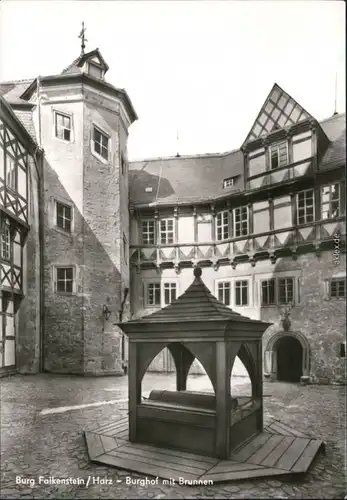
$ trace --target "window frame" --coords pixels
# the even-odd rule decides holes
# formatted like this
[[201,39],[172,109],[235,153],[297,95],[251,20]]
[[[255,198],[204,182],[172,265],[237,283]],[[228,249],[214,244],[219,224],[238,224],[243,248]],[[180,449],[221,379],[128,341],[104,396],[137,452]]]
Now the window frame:
[[[273,144],[269,145],[269,163],[270,171],[276,170],[279,168],[284,167],[289,165],[289,152],[288,141],[280,141]],[[284,164],[280,164],[280,146],[282,145],[285,144],[286,148],[286,163]],[[273,149],[277,151],[277,155],[278,165],[274,167],[272,164],[273,153]]]
[[[159,220],[159,237],[160,245],[174,245],[175,243],[175,219],[173,218],[163,218]],[[172,223],[172,229],[167,229],[168,223]],[[165,223],[166,226],[164,230],[162,230],[162,223]],[[172,241],[167,241],[170,239],[169,234],[172,233]],[[165,237],[164,236],[165,241],[163,241],[163,234]]]
[[[238,238],[245,237],[250,235],[250,213],[249,206],[247,205],[243,205],[239,207],[236,207],[232,209],[233,215],[232,222],[233,220],[232,227],[233,231],[232,232],[234,238]],[[246,208],[246,212],[247,216],[246,220],[247,224],[247,232],[244,234],[242,234],[237,235],[237,230],[240,225],[241,230],[241,234],[242,233],[242,225],[244,221],[242,218],[242,209],[243,209]],[[240,209],[240,221],[236,221],[236,211]]]
[[[74,265],[62,264],[60,265],[54,265],[53,268],[53,281],[54,293],[60,295],[68,296],[72,296],[76,294],[76,266]],[[67,291],[58,290],[58,281],[64,281],[66,282],[71,280],[58,280],[58,270],[63,270],[61,269],[66,269],[64,270],[71,269],[72,271],[72,280],[71,278],[72,286],[72,290],[71,292]]]
[[[250,280],[242,277],[238,277],[240,278],[235,278],[234,283],[233,290],[234,288],[234,301],[235,307],[250,307]],[[243,303],[242,296],[242,291],[245,287],[246,288],[247,294],[247,303]],[[240,294],[241,303],[239,305],[237,302],[237,289],[241,289]],[[246,283],[246,287],[242,286],[244,285],[238,286],[238,283]]]
[[[111,138],[110,134],[106,133],[100,126],[94,123],[92,123],[91,132],[91,148],[92,154],[99,160],[103,162],[101,163],[107,164],[110,162],[111,154]],[[95,146],[96,140],[95,142],[94,135],[95,131],[96,131],[107,139],[107,158],[106,158],[95,150]],[[102,149],[102,143],[100,143]]]
[[[161,308],[162,298],[161,286],[161,282],[158,280],[153,279],[155,280],[147,280],[144,284],[144,294],[145,298],[144,305],[145,308]],[[159,290],[159,299],[158,303],[150,303],[149,300],[149,287],[151,286],[156,286]],[[155,290],[153,293],[153,297],[155,298]]]
[[[277,280],[277,302],[278,306],[284,306],[290,304],[294,305],[295,303],[295,278],[291,276],[285,276],[283,277],[278,277]],[[286,300],[285,302],[281,302],[281,286],[280,282],[283,281],[287,282],[287,281],[291,280],[292,286],[292,296],[291,300]],[[286,291],[286,299],[288,294]]]
[[[231,280],[226,279],[222,279],[217,281],[216,280],[215,289],[215,294],[217,299],[225,305],[230,307],[232,304],[232,284]],[[229,303],[226,303],[225,298],[226,291],[227,292],[229,292]],[[222,295],[222,299],[221,300],[220,295]],[[227,285],[229,286],[224,286]]]
[[[11,262],[12,258],[13,249],[12,246],[13,243],[11,231],[11,227],[9,223],[5,221],[3,224],[1,235],[0,246],[1,244],[0,253],[1,259],[2,259],[7,262]],[[6,245],[6,252],[4,252],[4,248]],[[6,235],[8,235],[8,239],[7,241]]]
[[[53,137],[57,140],[67,144],[68,143],[72,143],[73,141],[73,115],[64,111],[62,111],[54,109],[53,112]],[[68,118],[70,121],[70,129],[64,128],[66,127],[60,127],[65,130],[69,130],[70,134],[70,135],[69,139],[66,139],[57,135],[58,128],[57,120],[58,116],[65,118]]]
[[[74,229],[74,214],[73,205],[58,199],[54,199],[54,227],[65,234],[72,234]],[[71,217],[70,222],[70,230],[68,230],[58,224],[58,205],[60,205],[65,208],[69,208],[70,210]]]
[[[277,279],[275,278],[270,278],[268,279],[264,279],[260,280],[260,307],[267,307],[276,306],[277,304]],[[263,298],[263,284],[265,283],[270,284],[268,283],[272,282],[274,286],[273,295],[274,299],[272,303],[271,302],[267,303],[264,303]],[[267,286],[267,292],[269,295],[269,286]]]
[[[215,240],[219,242],[225,241],[225,240],[229,239],[231,235],[230,224],[231,222],[230,211],[231,210],[227,209],[226,210],[222,210],[217,213],[215,217]],[[220,231],[220,233],[221,237],[217,236],[219,231]],[[224,220],[224,219],[226,215],[226,220]]]
[[[320,217],[322,221],[334,219],[341,216],[341,194],[342,190],[341,188],[341,184],[338,180],[337,182],[333,182],[326,184],[320,186]],[[323,203],[323,189],[329,187],[329,201]],[[330,215],[332,212],[332,203],[337,201],[338,205],[338,214],[335,216]],[[338,198],[332,201],[332,187],[336,185],[338,186]],[[323,214],[327,212],[322,209],[328,204],[328,217],[324,219]]]
[[[315,220],[315,195],[314,188],[308,188],[310,189],[303,190],[296,193],[296,213],[295,224],[299,226],[308,224],[312,224]],[[307,193],[308,192],[312,192],[312,205],[307,205],[306,202],[306,195],[304,199],[305,203],[303,208],[304,210],[304,222],[300,222],[299,217],[300,219],[299,210],[299,198],[301,194]],[[307,208],[309,208],[312,207],[312,220],[308,221]]]
[[[333,300],[344,300],[346,297],[346,278],[341,278],[336,277],[334,278],[329,279],[328,286],[329,298]],[[332,295],[332,286],[334,283],[339,284],[337,283],[342,282],[343,284],[343,295]],[[337,289],[336,292],[338,289],[337,287]]]
[[[177,282],[175,281],[168,280],[166,281],[167,280],[163,281],[163,290],[162,297],[163,305],[165,306],[169,305],[176,300],[177,300],[178,294],[178,289]],[[167,302],[166,300],[166,291],[170,292],[169,293],[171,301]],[[173,298],[172,299],[171,294],[173,289],[175,297]],[[167,284],[168,285],[168,289],[166,290],[166,289]]]
[[223,180],[223,189],[226,189],[234,186],[235,182],[235,176],[234,176],[227,178]]
[[[144,245],[155,245],[156,243],[156,223],[155,219],[151,219],[149,218],[147,219],[141,219],[141,243]],[[151,224],[149,223],[153,223],[153,243],[149,242],[149,238],[147,238],[148,240],[146,243],[144,235],[151,235],[151,233],[148,229],[148,231],[144,231],[144,224]]]

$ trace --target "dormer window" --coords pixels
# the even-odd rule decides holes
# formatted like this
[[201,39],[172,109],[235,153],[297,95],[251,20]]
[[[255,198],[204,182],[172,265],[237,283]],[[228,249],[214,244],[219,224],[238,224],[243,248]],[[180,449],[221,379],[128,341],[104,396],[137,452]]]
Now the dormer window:
[[93,77],[98,79],[102,79],[103,77],[103,72],[102,68],[98,65],[92,62],[89,62],[88,65],[88,74]]
[[284,166],[288,164],[288,146],[286,141],[283,141],[283,142],[275,144],[271,146],[270,147],[270,165],[271,169],[276,169],[276,168]]
[[223,183],[223,187],[224,189],[227,188],[234,186],[235,178],[236,177],[229,177],[231,178],[224,179]]

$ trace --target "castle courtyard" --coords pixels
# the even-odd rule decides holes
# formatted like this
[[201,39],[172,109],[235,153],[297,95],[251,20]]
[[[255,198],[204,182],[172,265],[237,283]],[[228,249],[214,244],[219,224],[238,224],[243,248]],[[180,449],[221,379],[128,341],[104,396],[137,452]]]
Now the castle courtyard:
[[[30,376],[18,375],[1,380],[1,498],[92,498],[159,498],[344,498],[346,493],[345,480],[345,388],[341,386],[309,385],[304,386],[281,382],[264,382],[264,410],[267,417],[278,419],[294,428],[323,440],[326,445],[325,455],[319,454],[306,475],[293,479],[251,480],[207,486],[193,486],[163,485],[161,480],[151,477],[144,477],[110,467],[102,467],[89,461],[83,430],[92,430],[127,415],[127,400],[128,382],[127,377],[107,377],[93,378],[41,374]],[[143,390],[144,396],[153,389],[175,389],[175,374],[149,373],[144,377]],[[189,376],[188,385],[191,390],[210,390],[206,376]],[[239,377],[232,380],[232,394],[237,395],[249,390],[246,378]]]

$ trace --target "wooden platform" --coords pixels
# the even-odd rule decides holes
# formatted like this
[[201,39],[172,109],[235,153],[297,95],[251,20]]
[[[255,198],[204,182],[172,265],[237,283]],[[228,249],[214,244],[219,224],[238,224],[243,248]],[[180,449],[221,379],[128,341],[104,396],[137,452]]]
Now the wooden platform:
[[228,460],[219,460],[215,458],[187,453],[176,450],[128,442],[128,416],[94,430],[85,432],[85,436],[90,460],[96,462],[139,473],[164,479],[174,479],[178,481],[188,481],[184,484],[211,484],[204,481],[222,482],[269,476],[278,476],[305,473],[320,449],[325,447],[323,442],[300,432],[278,421],[274,420],[265,423],[264,431],[233,451]]

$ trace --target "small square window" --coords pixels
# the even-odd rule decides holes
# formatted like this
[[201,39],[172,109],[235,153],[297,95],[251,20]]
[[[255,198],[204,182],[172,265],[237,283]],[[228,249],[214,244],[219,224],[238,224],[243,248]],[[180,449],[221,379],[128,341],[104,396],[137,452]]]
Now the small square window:
[[106,160],[108,160],[109,154],[109,137],[98,129],[99,128],[94,127],[93,132],[93,142],[94,152],[96,153]]
[[226,188],[234,186],[235,177],[231,177],[226,179],[223,181],[223,188]]
[[71,117],[57,112],[55,114],[55,136],[60,139],[69,142],[71,141],[71,133],[72,129],[71,124]]
[[74,271],[73,267],[57,267],[56,270],[56,292],[61,293],[72,294],[74,287]]
[[56,202],[56,226],[60,228],[69,233],[71,233],[72,227],[72,207],[59,202]]
[[346,295],[346,283],[345,279],[332,279],[330,283],[330,297],[338,299],[339,298],[344,298]]

